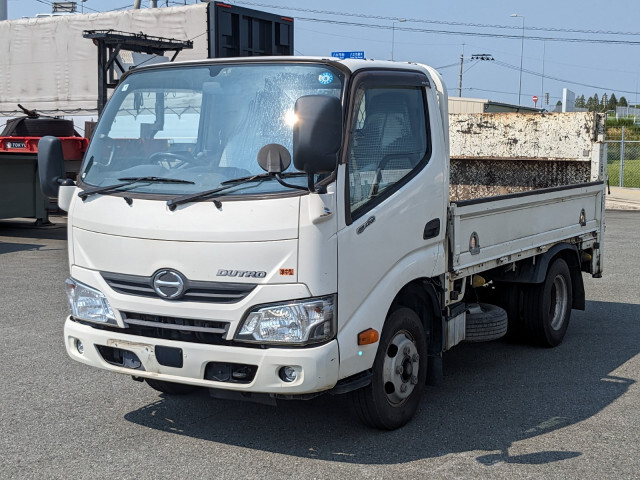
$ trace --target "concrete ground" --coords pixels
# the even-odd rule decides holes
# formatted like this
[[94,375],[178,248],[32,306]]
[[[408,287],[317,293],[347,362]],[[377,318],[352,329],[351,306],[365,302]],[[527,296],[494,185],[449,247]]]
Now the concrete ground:
[[640,210],[640,188],[632,188],[610,187],[610,193],[607,194],[606,201],[606,210]]

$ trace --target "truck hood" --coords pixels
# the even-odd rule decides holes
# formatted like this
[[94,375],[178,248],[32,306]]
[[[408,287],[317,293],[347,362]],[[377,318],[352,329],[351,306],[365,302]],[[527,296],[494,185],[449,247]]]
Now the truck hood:
[[166,201],[156,200],[134,199],[130,206],[122,197],[96,195],[81,201],[76,196],[72,209],[73,227],[91,232],[145,239],[196,242],[248,242],[296,239],[298,235],[299,196],[238,201],[223,201],[220,210],[211,201],[191,203],[179,206],[172,212],[166,205]]
[[149,276],[161,269],[175,269],[193,281],[219,281],[247,283],[289,283],[297,281],[297,256],[300,197],[292,197],[239,201],[224,201],[220,210],[211,202],[200,202],[180,206],[173,212],[168,209],[165,201],[134,199],[131,206],[121,197],[111,196],[89,197],[84,203],[76,197],[70,213],[72,248],[72,263],[80,267],[105,272],[144,276]]

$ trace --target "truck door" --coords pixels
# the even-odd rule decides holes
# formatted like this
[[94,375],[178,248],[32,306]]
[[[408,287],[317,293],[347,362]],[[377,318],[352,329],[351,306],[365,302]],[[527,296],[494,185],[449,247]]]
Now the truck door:
[[371,327],[381,331],[390,304],[397,292],[412,279],[432,276],[438,261],[442,262],[442,242],[444,233],[445,189],[443,136],[439,131],[431,132],[427,98],[434,100],[427,76],[416,72],[381,72],[367,71],[354,76],[350,94],[350,111],[345,151],[340,168],[344,174],[338,188],[343,189],[345,200],[339,220],[338,245],[338,313],[341,347],[341,377],[346,375],[342,369],[361,368],[358,358],[357,333]]

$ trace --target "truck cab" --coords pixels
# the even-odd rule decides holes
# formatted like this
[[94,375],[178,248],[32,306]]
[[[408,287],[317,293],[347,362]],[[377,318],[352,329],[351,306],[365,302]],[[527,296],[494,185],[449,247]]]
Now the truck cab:
[[61,181],[57,168],[58,146],[53,137],[40,142],[42,183],[68,212],[70,274],[66,287],[71,311],[65,322],[64,335],[68,355],[79,362],[146,380],[154,388],[167,393],[184,393],[197,387],[282,398],[307,398],[323,392],[354,392],[358,414],[367,423],[380,428],[397,428],[408,421],[417,408],[429,367],[437,372],[441,352],[464,338],[447,342],[448,328],[464,328],[465,307],[455,307],[448,281],[455,281],[448,271],[449,163],[447,99],[445,86],[432,68],[416,64],[318,58],[275,58],[211,60],[134,69],[122,79],[99,121],[76,184]]

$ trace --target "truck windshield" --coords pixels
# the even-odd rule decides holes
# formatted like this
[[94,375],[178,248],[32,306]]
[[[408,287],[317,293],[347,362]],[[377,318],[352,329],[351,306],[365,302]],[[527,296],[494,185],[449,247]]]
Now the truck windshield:
[[[294,105],[299,96],[311,95],[342,96],[344,77],[338,70],[321,64],[220,64],[204,66],[173,67],[136,72],[127,77],[117,88],[107,106],[95,132],[79,177],[86,187],[104,187],[121,183],[123,178],[148,177],[181,180],[177,182],[139,182],[127,187],[127,191],[147,194],[174,195],[190,194],[217,188],[225,181],[264,173],[257,162],[258,151],[265,145],[274,143],[283,145],[292,153],[293,126],[295,122]],[[259,181],[240,183],[224,193],[236,195],[279,193],[287,189],[272,178],[264,178]],[[307,181],[305,177],[292,175],[287,181],[304,186]],[[294,173],[293,162],[285,174]]]

